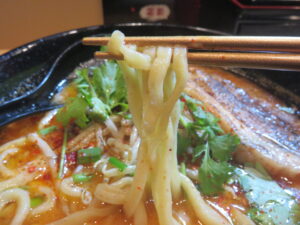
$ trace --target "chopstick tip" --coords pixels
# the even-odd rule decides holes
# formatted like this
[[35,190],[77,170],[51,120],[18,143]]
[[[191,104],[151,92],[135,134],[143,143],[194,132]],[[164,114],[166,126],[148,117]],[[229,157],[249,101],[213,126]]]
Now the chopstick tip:
[[124,57],[121,55],[116,55],[106,52],[102,52],[98,51],[94,53],[94,57],[98,59],[103,59],[118,60],[124,60]]

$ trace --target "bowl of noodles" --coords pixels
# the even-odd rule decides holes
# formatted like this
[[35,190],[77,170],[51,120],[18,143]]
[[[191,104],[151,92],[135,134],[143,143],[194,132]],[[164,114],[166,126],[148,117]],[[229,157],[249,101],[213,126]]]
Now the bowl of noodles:
[[[128,24],[105,27],[95,27],[67,32],[40,40],[12,51],[1,58],[3,63],[0,74],[7,85],[2,87],[13,92],[20,76],[24,83],[39,80],[32,88],[11,98],[3,97],[1,117],[5,121],[0,129],[0,224],[121,224],[150,225],[224,224],[300,224],[300,188],[299,184],[300,170],[300,132],[298,110],[299,97],[287,90],[255,73],[243,70],[231,70],[224,68],[207,68],[200,65],[187,65],[187,49],[182,47],[125,45],[124,35],[223,35],[220,33],[199,28],[148,24]],[[94,60],[92,55],[96,48],[81,46],[80,38],[92,35],[111,35],[109,43],[101,49],[123,56],[125,60]],[[11,80],[7,78],[10,71],[17,75]],[[30,67],[33,72],[25,73]]]

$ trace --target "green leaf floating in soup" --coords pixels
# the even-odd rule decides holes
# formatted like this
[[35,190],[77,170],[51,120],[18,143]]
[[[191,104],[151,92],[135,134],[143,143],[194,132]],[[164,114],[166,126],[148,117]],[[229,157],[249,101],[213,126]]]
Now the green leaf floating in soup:
[[238,168],[235,170],[237,178],[239,181],[243,189],[246,193],[246,197],[253,208],[249,210],[249,214],[253,220],[258,224],[266,225],[270,224],[279,225],[293,225],[300,224],[299,216],[300,212],[299,204],[297,202],[294,197],[267,176],[261,173],[257,170],[253,168],[249,167],[245,167],[245,169],[240,169]]

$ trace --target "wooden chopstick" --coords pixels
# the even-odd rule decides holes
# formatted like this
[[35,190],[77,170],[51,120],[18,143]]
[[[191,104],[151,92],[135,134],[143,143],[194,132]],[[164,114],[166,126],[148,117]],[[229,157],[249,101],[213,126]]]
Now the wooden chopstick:
[[[213,50],[217,52],[206,52],[188,53],[188,60],[190,64],[195,63],[207,66],[232,67],[267,69],[300,70],[300,54],[292,54],[295,53],[300,53],[300,37],[265,37],[257,36],[253,37],[249,36],[173,36],[159,37],[125,37],[125,44],[137,44],[140,46],[155,46],[159,45],[166,46],[183,46],[190,49]],[[106,45],[111,37],[86,37],[81,41],[86,45]],[[112,59],[122,60],[122,57],[102,52],[95,52],[95,58]],[[255,52],[257,51],[270,51],[274,53]],[[223,50],[229,51],[231,52],[219,52]],[[243,51],[253,51],[251,52],[241,52]]]
[[[265,69],[278,69],[287,70],[300,71],[300,54],[290,54],[260,53],[252,53],[220,52],[199,52],[197,53],[188,53],[188,62],[191,64],[199,64],[205,66],[228,67],[235,67]],[[101,59],[110,59],[123,60],[123,56],[119,56],[106,52],[95,52],[95,57]]]
[[[167,36],[161,37],[155,36],[157,37],[125,37],[125,44],[137,44],[141,46],[155,46],[159,45],[172,46],[176,45],[183,46],[189,48],[207,50],[227,50],[250,51],[266,51],[300,53],[300,37],[277,37],[255,36]],[[107,45],[109,37],[87,37],[82,40],[83,45],[94,45],[98,46]]]

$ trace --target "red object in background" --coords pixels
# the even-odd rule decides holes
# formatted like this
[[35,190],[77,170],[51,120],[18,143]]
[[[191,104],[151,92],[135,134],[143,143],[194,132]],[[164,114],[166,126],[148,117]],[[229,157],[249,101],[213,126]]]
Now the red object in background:
[[169,17],[171,13],[170,8],[168,5],[164,4],[148,4],[150,5],[146,5],[140,8],[139,13],[140,18],[144,19],[148,21],[154,22],[168,20]]
[[154,14],[154,8],[152,7],[148,7],[146,11],[147,16],[153,16]]
[[134,13],[136,12],[136,8],[135,7],[131,7],[130,10],[133,14]]
[[104,18],[105,24],[114,24],[130,22],[154,22],[172,24],[176,24],[197,26],[232,33],[234,29],[235,20],[238,13],[238,8],[229,0],[143,0],[145,1],[137,0],[103,0],[104,14]]
[[157,15],[160,16],[164,14],[163,8],[158,8],[157,11]]

